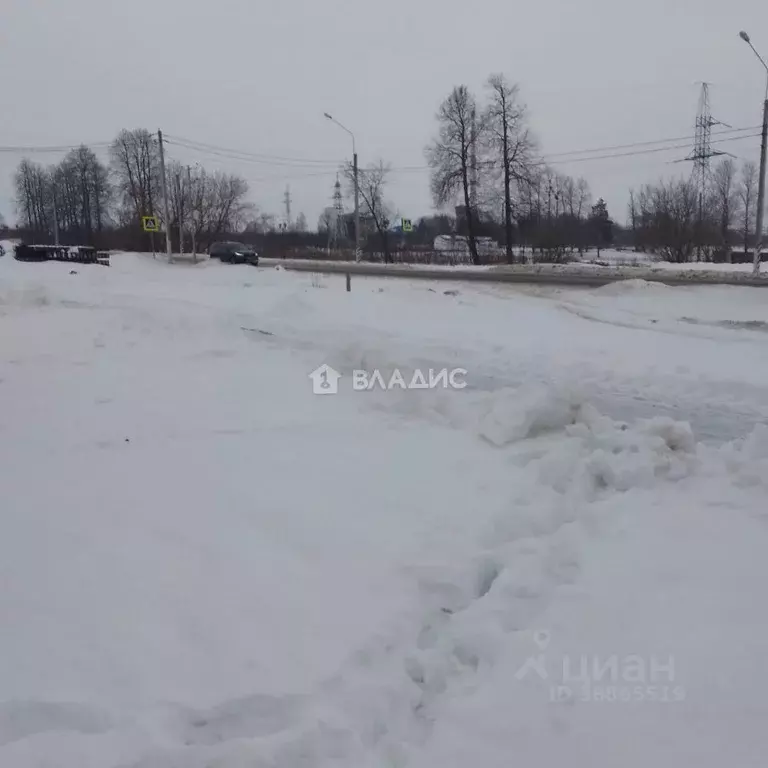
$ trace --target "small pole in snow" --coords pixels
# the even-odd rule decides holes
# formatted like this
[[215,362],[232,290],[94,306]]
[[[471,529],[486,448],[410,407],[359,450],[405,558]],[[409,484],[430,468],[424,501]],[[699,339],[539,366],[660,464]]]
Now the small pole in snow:
[[347,292],[351,292],[351,275],[348,271],[348,273],[346,273],[346,290]]

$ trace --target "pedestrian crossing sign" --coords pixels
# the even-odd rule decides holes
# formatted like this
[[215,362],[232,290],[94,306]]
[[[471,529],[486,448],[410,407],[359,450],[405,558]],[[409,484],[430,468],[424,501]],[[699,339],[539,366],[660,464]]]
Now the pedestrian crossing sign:
[[402,219],[402,232],[413,232],[413,222],[409,219]]
[[155,216],[144,216],[142,218],[143,230],[146,232],[160,232],[159,219]]

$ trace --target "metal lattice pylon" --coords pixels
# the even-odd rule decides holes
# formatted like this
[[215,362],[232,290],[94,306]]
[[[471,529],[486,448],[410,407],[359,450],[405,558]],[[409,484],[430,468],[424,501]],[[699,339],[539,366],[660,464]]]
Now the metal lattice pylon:
[[329,241],[331,247],[339,247],[347,238],[343,205],[343,198],[341,184],[338,175],[334,187],[332,221],[329,222]]
[[711,117],[709,94],[709,83],[702,83],[696,120],[695,139],[694,151],[686,158],[693,162],[692,179],[702,199],[706,196],[711,171],[710,162],[711,157],[727,154],[721,151],[713,150],[711,144],[711,130],[714,125],[727,125]]
[[691,182],[697,193],[698,203],[698,243],[697,250],[700,258],[702,251],[704,232],[704,211],[711,180],[711,168],[710,161],[712,157],[729,154],[724,152],[712,149],[711,140],[712,127],[716,125],[730,126],[712,117],[711,112],[709,94],[709,84],[702,81],[696,120],[694,149],[685,160],[693,163]]

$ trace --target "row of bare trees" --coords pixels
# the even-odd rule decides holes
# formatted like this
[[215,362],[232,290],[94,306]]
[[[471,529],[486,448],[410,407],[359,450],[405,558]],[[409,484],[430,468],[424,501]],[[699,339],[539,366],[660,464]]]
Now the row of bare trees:
[[51,233],[56,225],[63,231],[69,231],[87,239],[92,239],[94,232],[100,232],[108,223],[112,192],[107,170],[92,151],[85,146],[69,152],[59,165],[47,168],[26,159],[21,161],[15,175],[16,201],[21,222],[30,232]]
[[501,74],[494,74],[486,81],[486,102],[481,105],[466,85],[456,86],[441,104],[437,114],[438,133],[424,151],[431,170],[431,189],[435,207],[440,208],[457,202],[473,263],[479,263],[477,238],[488,222],[501,224],[507,261],[513,263],[515,240],[555,255],[610,242],[611,228],[604,201],[595,210],[587,181],[557,173],[540,158],[536,140],[530,128],[527,109],[520,99],[519,87]]
[[732,158],[724,158],[714,169],[704,191],[690,179],[665,180],[630,191],[629,220],[633,242],[637,249],[659,254],[665,259],[674,262],[686,262],[694,259],[730,261],[736,247],[748,253],[752,240],[757,211],[758,170],[755,163],[746,161],[739,167]]
[[[71,150],[59,164],[47,167],[25,158],[21,161],[14,175],[15,193],[19,225],[36,237],[43,238],[59,233],[65,239],[86,243],[99,243],[105,231],[120,228],[138,232],[142,217],[155,215],[162,219],[162,178],[158,137],[146,130],[122,130],[110,146],[108,163],[102,162],[91,148],[84,146]],[[253,208],[248,202],[248,184],[238,175],[207,171],[199,165],[189,169],[171,161],[167,169],[171,221],[167,223],[173,233],[178,231],[179,224],[203,246],[221,234],[237,231],[243,227]]]

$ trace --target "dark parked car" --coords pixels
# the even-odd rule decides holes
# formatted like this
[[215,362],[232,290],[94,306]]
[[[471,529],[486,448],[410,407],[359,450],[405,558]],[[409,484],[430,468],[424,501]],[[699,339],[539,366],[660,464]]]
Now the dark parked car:
[[219,242],[212,245],[209,250],[209,256],[212,258],[219,258],[221,261],[231,263],[246,263],[258,266],[258,255],[252,246],[236,242]]

